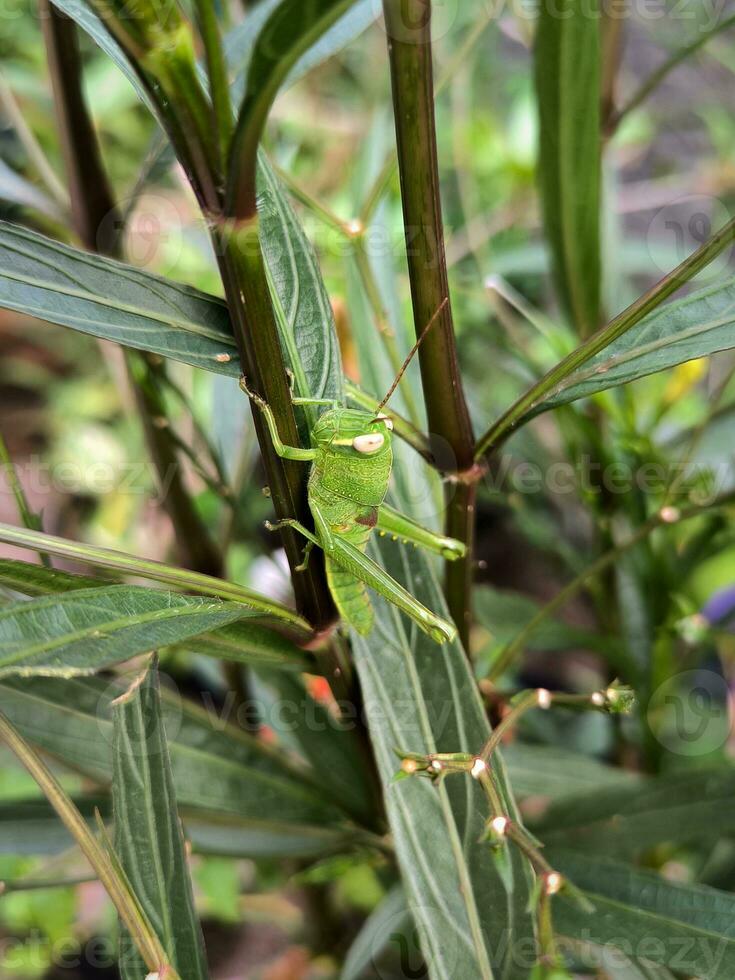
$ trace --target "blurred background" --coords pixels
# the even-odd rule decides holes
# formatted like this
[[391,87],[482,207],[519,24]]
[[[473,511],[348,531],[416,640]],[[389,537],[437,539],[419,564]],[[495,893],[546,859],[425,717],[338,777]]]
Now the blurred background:
[[[536,193],[537,122],[530,55],[534,7],[445,0],[434,17],[437,113],[447,251],[461,358],[476,428],[481,431],[539,374],[576,344],[554,303]],[[165,560],[176,550],[117,349],[71,331],[0,309],[0,433],[19,478],[46,531]],[[361,381],[354,325],[388,325],[405,351],[411,331],[398,182],[390,163],[394,137],[384,30],[378,21],[337,57],[320,66],[279,98],[266,140],[320,259],[337,318],[347,373]],[[729,218],[735,201],[734,28],[717,34],[670,73],[652,96],[624,118],[605,150],[605,306],[610,317],[677,264]],[[538,419],[507,445],[480,492],[478,621],[473,639],[480,677],[522,623],[595,557],[600,545],[599,481],[586,470],[579,418],[594,426],[596,417],[576,408]],[[665,605],[654,625],[675,643],[677,672],[663,678],[651,706],[651,745],[643,749],[603,715],[535,716],[524,725],[524,740],[578,751],[632,770],[665,771],[720,762],[730,757],[730,689],[735,643],[726,626],[735,609],[735,537],[724,521],[706,533],[718,543],[685,569],[677,568],[676,551],[657,559]],[[328,929],[346,940],[384,892],[380,869],[358,862],[304,872],[281,864],[196,857],[193,874],[216,977],[313,978],[334,976],[334,960],[314,931]],[[205,523],[227,548],[227,576],[279,594],[288,589],[283,563],[260,526],[269,513],[247,406],[234,381],[172,363],[166,405],[182,447],[186,475]],[[153,122],[113,63],[84,38],[87,94],[117,197],[129,215],[125,251],[132,264],[217,294],[221,287],[207,238],[182,173],[164,158],[141,189],[141,166],[159,143]],[[635,466],[644,460],[665,468],[699,435],[685,461],[692,491],[720,494],[734,488],[732,354],[722,354],[637,383],[624,394],[599,396],[605,431],[617,448],[605,462]],[[0,216],[73,243],[42,36],[34,3],[7,1],[0,6]],[[113,976],[114,915],[98,883],[82,882],[67,888],[9,892],[0,898],[0,975],[8,980]],[[530,642],[517,682],[575,691],[608,681],[619,669],[613,639],[632,624],[600,620],[607,590],[621,588],[622,562],[591,596],[576,598]],[[628,7],[620,25],[621,62],[614,97],[621,106],[671,53],[735,13],[732,5],[654,2]],[[729,890],[735,883],[735,847],[724,840],[720,851],[660,854],[657,864],[674,877],[700,876]],[[225,685],[215,668],[182,651],[163,663],[181,689],[197,685],[221,697]],[[0,751],[0,806],[7,808],[37,792],[30,778]],[[8,835],[0,843],[0,880],[16,880],[49,860],[16,856]],[[367,211],[373,224],[364,241],[373,272],[366,282],[348,227]],[[694,725],[706,725],[693,749],[665,712],[669,693]],[[8,479],[0,482],[0,522],[19,523]],[[732,273],[730,251],[696,280],[698,287]],[[660,506],[666,496],[661,486],[642,498],[630,493],[631,509]],[[227,13],[233,24],[248,14],[234,1]],[[1,557],[31,556],[0,545]],[[66,773],[65,786],[79,789],[81,780]],[[332,883],[324,906],[321,878]],[[406,976],[387,967],[375,976]]]

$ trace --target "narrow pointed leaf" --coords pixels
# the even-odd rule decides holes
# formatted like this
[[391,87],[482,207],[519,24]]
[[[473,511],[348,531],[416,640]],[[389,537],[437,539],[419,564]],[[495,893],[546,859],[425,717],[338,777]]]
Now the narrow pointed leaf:
[[[294,84],[312,69],[334,55],[363,32],[379,15],[381,7],[372,0],[356,0],[348,10],[306,50],[289,72],[284,83],[284,87]],[[254,47],[262,30],[270,16],[283,0],[263,0],[249,12],[247,17],[227,34],[224,40],[225,51],[229,66],[234,76],[231,95],[235,103],[240,103],[243,97]]]
[[341,359],[331,304],[319,271],[317,256],[290,204],[279,179],[271,167],[265,154],[259,154],[258,187],[258,208],[261,225],[261,236],[282,340],[288,364],[294,373],[296,393],[304,397],[343,400]]
[[127,880],[89,827],[57,779],[6,716],[0,713],[0,737],[14,753],[35,779],[71,835],[82,850],[129,930],[143,961],[151,972],[168,970],[171,980],[177,980],[177,975],[169,963],[168,958]]
[[[155,661],[112,706],[113,734],[113,815],[115,826],[115,847],[126,875],[171,961],[182,976],[192,980],[206,980],[208,974],[200,925],[196,915],[183,835],[178,815],[167,739],[160,704],[157,665]],[[120,969],[124,980],[140,980],[144,965],[124,927],[120,939]]]
[[553,917],[556,930],[564,935],[610,949],[621,947],[625,955],[663,965],[683,976],[705,977],[709,980],[729,980],[735,973],[735,896],[703,885],[672,883],[652,872],[639,870],[620,863],[577,854],[572,850],[549,850],[549,857],[560,870],[585,892],[595,906],[595,914],[585,914],[571,899],[561,896],[554,901]]
[[249,614],[248,610],[237,604],[138,587],[120,585],[74,591],[15,603],[0,610],[0,677],[16,674],[28,676],[33,674],[67,676],[94,673],[143,653],[183,642],[241,619]]
[[250,55],[247,72],[247,79],[232,145],[229,190],[231,198],[239,197],[241,179],[248,183],[251,178],[259,142],[270,109],[278,91],[301,57],[347,12],[354,0],[311,0],[307,4],[300,0],[281,0],[270,9],[259,30]]
[[651,314],[566,378],[542,401],[531,410],[528,417],[564,404],[675,366],[684,362],[735,347],[735,280],[729,279],[714,286],[696,291],[683,299],[666,304]]
[[309,625],[293,611],[281,603],[261,595],[243,586],[204,574],[102,547],[78,543],[67,539],[4,524],[0,524],[0,541],[18,546],[84,562],[100,567],[113,569],[119,572],[173,585],[188,590],[240,603],[249,608],[278,619],[308,633]]
[[275,700],[278,718],[284,721],[290,741],[311,766],[315,778],[329,799],[353,814],[358,822],[369,826],[376,816],[375,788],[371,783],[365,763],[365,757],[355,736],[356,720],[347,715],[344,720],[335,717],[328,707],[312,697],[299,677],[279,671],[265,671],[259,668],[256,672],[259,680],[271,690]]
[[539,158],[538,169],[546,236],[551,250],[558,291],[571,318],[582,336],[588,335],[599,327],[600,277],[601,272],[599,219],[600,201],[600,20],[596,2],[591,5],[579,0],[563,0],[560,4],[541,0],[535,54],[535,78],[540,117]]
[[349,949],[340,976],[340,980],[359,980],[366,975],[366,971],[374,969],[382,951],[411,923],[411,917],[403,890],[400,885],[396,885],[383,899],[367,919]]
[[86,0],[51,0],[55,7],[77,23],[112,60],[132,84],[138,96],[145,105],[155,114],[152,104],[148,95],[138,76],[124,52]]
[[194,366],[235,377],[239,374],[237,354],[225,303],[191,288],[112,260],[59,244],[50,239],[6,222],[0,222],[0,306],[142,350],[174,358]]
[[100,580],[28,562],[11,559],[0,559],[0,586],[26,596],[38,596],[75,590],[101,587],[111,585],[110,581]]
[[613,788],[628,788],[642,782],[642,778],[636,774],[601,762],[587,755],[550,745],[531,744],[515,741],[504,748],[504,757],[514,794],[519,797],[542,796],[554,800],[578,797],[585,794]]
[[[0,854],[19,855],[54,855],[73,846],[74,840],[54,809],[45,798],[3,801],[0,805]],[[90,826],[94,826],[96,810],[106,814],[109,809],[109,801],[103,794],[74,798],[72,802],[83,818]]]
[[[203,809],[179,806],[186,836],[196,853],[237,858],[314,859],[345,852],[371,841],[357,830],[344,826],[320,826],[268,819],[258,820],[251,817],[213,813]],[[17,855],[57,855],[73,846],[74,841],[47,800],[33,799],[0,803],[0,854]],[[98,794],[94,796],[75,797],[73,802],[89,825],[95,825],[95,812],[100,812],[106,820],[111,815],[111,801],[108,795]]]
[[[397,764],[394,747],[413,752],[456,751],[479,752],[490,731],[461,645],[455,641],[439,647],[386,602],[374,596],[376,623],[369,637],[353,636],[353,650],[367,709],[368,724],[386,796],[386,804],[409,907],[415,919],[431,978],[477,977],[519,980],[528,974],[510,953],[532,937],[532,922],[527,910],[531,886],[526,865],[516,850],[512,854],[513,889],[509,894],[497,873],[487,844],[478,843],[488,816],[487,805],[475,781],[461,776],[437,786],[417,777],[392,783]],[[399,546],[381,545],[379,561],[429,608],[446,615],[442,594],[426,558],[420,554],[402,555]],[[500,784],[509,813],[514,813],[502,761],[496,757]]]
[[0,199],[27,208],[35,210],[54,220],[63,220],[63,214],[57,203],[35,185],[9,167],[4,161],[0,160]]
[[[237,818],[262,829],[271,821],[279,825],[339,826],[346,817],[318,791],[305,768],[295,768],[278,753],[237,727],[225,704],[222,716],[212,704],[199,709],[172,693],[163,693],[165,724],[169,732],[172,768],[179,804],[188,810]],[[125,690],[119,684],[96,678],[61,679],[57,678],[10,678],[0,683],[0,707],[30,742],[102,785],[110,784],[112,774],[111,761],[112,727],[110,719],[111,701]]]
[[[316,670],[316,664],[312,655],[302,650],[290,640],[259,622],[261,618],[257,613],[239,606],[239,614],[232,614],[231,625],[217,626],[215,632],[201,635],[194,631],[185,630],[179,638],[172,638],[171,645],[180,645],[195,652],[233,662],[287,670]],[[14,560],[0,560],[0,585],[26,595],[41,596],[90,589],[103,590],[111,588],[108,582]],[[170,593],[141,590],[159,598],[151,600],[163,604],[166,594],[174,599],[174,607],[183,598],[188,605],[190,597]],[[216,600],[212,604],[212,609],[223,609],[236,604],[218,604]],[[137,652],[149,652],[150,647],[146,642],[145,649]],[[0,675],[2,675],[2,661],[0,657]],[[215,629],[214,623],[206,629]],[[194,600],[206,604],[207,600]]]
[[723,768],[688,772],[644,781],[639,786],[599,788],[592,792],[558,801],[549,808],[535,830],[548,846],[572,846],[586,853],[626,858],[632,858],[658,845],[669,843],[682,844],[700,840],[713,840],[735,829],[735,811],[731,805],[735,787],[735,771]]

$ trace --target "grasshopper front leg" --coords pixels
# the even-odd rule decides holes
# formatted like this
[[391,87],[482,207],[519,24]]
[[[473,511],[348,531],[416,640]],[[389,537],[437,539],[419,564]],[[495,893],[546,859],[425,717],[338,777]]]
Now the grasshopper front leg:
[[465,545],[458,540],[440,535],[422,526],[388,505],[384,503],[380,509],[378,517],[377,528],[381,536],[389,535],[394,539],[420,547],[437,554],[448,560],[455,560],[465,557],[467,549]]
[[262,397],[248,388],[245,378],[240,378],[240,387],[261,410],[266,423],[274,450],[278,456],[286,460],[301,461],[313,461],[317,455],[314,449],[304,449],[300,447],[289,446],[283,443],[278,432],[276,421],[271,408]]
[[[400,609],[438,644],[454,639],[456,632],[454,625],[437,616],[412,596],[376,562],[336,534],[328,532],[325,540],[321,540],[296,520],[284,520],[275,525],[266,525],[271,529],[283,526],[289,526],[300,532],[307,540],[321,547],[332,560]],[[322,516],[317,510],[314,514],[317,530],[326,525]]]

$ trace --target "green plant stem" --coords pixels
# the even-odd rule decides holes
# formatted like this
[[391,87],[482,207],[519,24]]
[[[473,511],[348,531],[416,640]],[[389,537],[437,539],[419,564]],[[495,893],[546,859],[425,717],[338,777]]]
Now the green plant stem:
[[[226,230],[218,238],[221,273],[242,365],[249,386],[265,399],[274,413],[281,438],[288,445],[300,445],[289,385],[259,239],[257,215],[233,234]],[[253,404],[253,419],[275,512],[279,519],[295,517],[307,527],[313,526],[305,492],[308,469],[301,463],[283,460],[276,454],[261,411]],[[321,552],[314,554],[305,571],[295,571],[303,559],[303,542],[291,529],[282,529],[281,535],[292,572],[292,579],[298,607],[318,632],[327,629],[334,621],[336,613],[327,584]]]
[[[434,93],[435,100],[445,91],[457,72],[465,65],[469,56],[494,17],[494,11],[491,6],[482,14],[470,30],[462,43],[442,71],[437,81]],[[366,226],[370,223],[382,199],[398,170],[398,160],[393,149],[387,155],[367,194],[360,213],[360,220]]]
[[122,552],[97,546],[77,543],[67,539],[0,523],[0,542],[34,550],[43,550],[52,555],[115,570],[133,576],[168,584],[187,591],[240,603],[277,619],[307,636],[310,632],[309,624],[290,609],[276,600],[272,600],[238,584],[201,573],[169,565],[150,559],[144,559]]
[[553,870],[522,825],[509,818],[503,805],[502,799],[495,785],[492,769],[488,768],[478,776],[478,780],[487,800],[489,809],[492,817],[505,817],[507,821],[505,832],[508,839],[516,844],[537,872],[546,873],[551,873]]
[[[82,87],[82,70],[76,25],[48,0],[41,0],[40,7],[57,119],[67,171],[73,224],[79,239],[88,250],[120,258],[122,217],[117,207],[102,159],[97,138],[87,107]],[[163,364],[153,356],[126,351],[125,358],[127,370],[136,399],[149,453],[153,462],[163,495],[163,505],[173,525],[177,551],[182,562],[192,569],[218,576],[222,570],[222,558],[207,530],[185,486],[172,432],[167,423],[163,391],[166,373]]]
[[[638,527],[630,537],[600,556],[562,589],[544,606],[535,615],[500,653],[488,675],[490,680],[495,680],[508,670],[517,657],[523,650],[528,639],[543,622],[563,607],[589,581],[611,566],[624,554],[649,536],[654,530],[671,525],[659,511]],[[678,524],[682,522],[696,517],[719,506],[725,506],[732,502],[733,495],[729,494],[711,503],[693,506],[679,513],[674,523]]]
[[[4,469],[7,480],[14,497],[19,515],[24,527],[29,530],[42,530],[40,517],[31,509],[24,490],[19,480],[2,434],[0,432],[0,466]],[[39,552],[39,558],[44,566],[51,567],[49,556],[44,552]]]
[[348,240],[355,237],[354,231],[351,226],[297,183],[289,172],[274,165],[274,170],[292,196],[326,224]]
[[[175,33],[158,37],[154,47],[141,36],[135,38],[127,29],[135,30],[138,25],[134,17],[118,17],[107,0],[87,0],[125,53],[175,151],[178,160],[186,174],[199,205],[205,214],[216,214],[220,211],[222,175],[217,170],[218,144],[211,137],[211,108],[200,82],[193,59],[193,44],[190,58],[180,45],[182,38]],[[166,10],[172,15],[176,12],[180,26],[184,26],[178,8],[170,3]]]
[[148,968],[167,980],[178,980],[177,974],[168,961],[167,955],[123,872],[95,836],[55,776],[4,715],[0,713],[0,737],[25,767],[40,787],[89,862],[114,904],[121,919],[125,924]]
[[[308,32],[282,58],[256,93],[246,96],[241,107],[232,141],[222,223],[213,229],[214,243],[243,371],[251,388],[268,403],[274,415],[281,439],[288,445],[299,446],[299,438],[286,368],[261,245],[257,203],[258,146],[269,111],[280,84],[302,51],[315,39]],[[307,469],[301,463],[281,459],[275,451],[261,411],[253,403],[252,414],[276,514],[279,519],[295,518],[309,528],[313,526],[306,495]],[[290,527],[280,531],[290,566],[298,608],[310,621],[317,632],[329,629],[336,619],[336,611],[326,580],[323,557],[318,553],[305,571],[297,571],[302,562],[303,543]],[[317,37],[341,11],[336,4],[323,21],[313,25]],[[332,664],[332,680],[339,678],[338,665]]]
[[[431,38],[431,6],[423,0],[383,0],[388,37],[398,157],[414,319],[417,336],[449,296],[438,172]],[[463,643],[468,649],[476,480],[470,477],[474,462],[474,438],[463,391],[456,350],[451,305],[448,301],[418,353],[430,434],[450,449],[454,458],[454,472],[468,476],[448,485],[446,533],[467,545],[467,558],[447,565],[445,587],[448,604]],[[404,24],[420,25],[407,39]]]
[[[388,321],[379,288],[362,239],[355,239],[354,244],[354,258],[365,292],[366,297],[373,313],[380,339],[385,349],[393,371],[396,375],[402,367],[403,359],[396,343],[395,334]],[[409,386],[405,385],[401,391],[411,423],[418,428],[420,424],[418,409]]]
[[215,4],[212,0],[196,0],[196,13],[199,30],[204,48],[215,129],[219,140],[220,164],[223,169],[227,159],[233,126],[233,117],[229,89],[229,83]]
[[52,197],[66,213],[69,206],[69,197],[63,185],[56,174],[26,121],[11,89],[0,72],[0,102],[18,137],[31,163]]
[[506,732],[512,728],[527,711],[539,706],[539,693],[535,690],[524,693],[493,730],[479,755],[484,762],[489,763],[495,751],[500,744]]
[[603,134],[607,129],[615,110],[615,99],[618,75],[621,60],[624,23],[624,11],[617,7],[612,12],[607,6],[603,4],[601,15],[601,68],[600,91],[600,114],[601,126]]
[[6,881],[0,881],[0,896],[12,893],[17,893],[52,889],[71,888],[96,881],[96,875],[79,875],[64,879],[36,879],[26,881],[22,879]]
[[641,85],[625,104],[610,117],[608,127],[608,134],[614,131],[628,114],[638,108],[655,90],[667,76],[672,71],[711,40],[716,35],[735,24],[735,15],[726,18],[709,31],[704,32],[689,44],[676,51],[659,66]]
[[601,329],[557,364],[512,405],[484,434],[477,442],[476,456],[478,460],[497,449],[530,414],[533,409],[549,394],[553,394],[558,385],[593,357],[637,324],[723,252],[735,239],[735,219],[732,219],[716,234],[672,271]]

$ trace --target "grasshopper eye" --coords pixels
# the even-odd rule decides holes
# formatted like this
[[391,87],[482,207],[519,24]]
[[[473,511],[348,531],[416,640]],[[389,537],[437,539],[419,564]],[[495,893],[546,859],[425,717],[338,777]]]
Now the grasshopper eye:
[[380,433],[370,433],[358,436],[353,439],[352,444],[353,448],[357,451],[364,454],[370,454],[380,449],[385,441],[384,436]]

